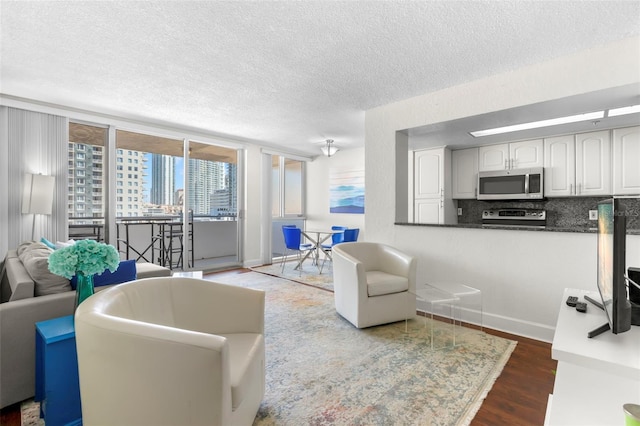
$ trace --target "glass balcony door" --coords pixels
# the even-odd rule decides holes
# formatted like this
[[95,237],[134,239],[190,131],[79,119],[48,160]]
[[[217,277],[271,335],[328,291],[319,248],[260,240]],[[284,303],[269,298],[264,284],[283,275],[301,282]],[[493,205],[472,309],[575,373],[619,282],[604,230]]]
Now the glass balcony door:
[[97,125],[71,122],[69,133],[69,193],[68,198],[69,234],[72,239],[93,238],[116,245],[123,258],[155,263],[179,270],[206,270],[240,265],[240,243],[237,217],[238,207],[238,150],[201,142],[190,141],[186,138],[171,138]]
[[196,254],[195,263],[196,269],[213,269],[223,267],[236,266],[240,264],[240,250],[238,213],[239,207],[238,164],[239,150],[196,141],[188,141],[187,161],[184,170],[184,203],[193,222],[193,239],[191,243]]

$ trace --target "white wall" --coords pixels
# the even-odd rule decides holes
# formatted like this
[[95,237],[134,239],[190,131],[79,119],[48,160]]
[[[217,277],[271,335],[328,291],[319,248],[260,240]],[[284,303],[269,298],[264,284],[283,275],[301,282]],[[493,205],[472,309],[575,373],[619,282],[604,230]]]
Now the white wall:
[[[307,163],[306,184],[306,198],[307,221],[306,225],[308,229],[324,229],[334,225],[345,226],[352,228],[360,228],[359,241],[366,240],[365,217],[367,212],[365,207],[365,215],[359,214],[329,213],[329,178],[332,170],[365,170],[365,153],[364,148],[351,149],[341,150],[329,158],[322,155]],[[365,179],[365,189],[367,184]]]
[[[396,197],[396,131],[439,122],[640,82],[640,37],[634,37],[576,54],[369,110],[365,117],[365,169],[366,183],[365,200],[367,239],[390,244],[419,257],[418,280],[423,281],[447,279],[469,284],[483,291],[486,326],[551,342],[564,287],[573,287],[595,291],[595,234],[465,229],[394,225]],[[629,236],[627,243],[627,265],[640,265],[640,236]]]

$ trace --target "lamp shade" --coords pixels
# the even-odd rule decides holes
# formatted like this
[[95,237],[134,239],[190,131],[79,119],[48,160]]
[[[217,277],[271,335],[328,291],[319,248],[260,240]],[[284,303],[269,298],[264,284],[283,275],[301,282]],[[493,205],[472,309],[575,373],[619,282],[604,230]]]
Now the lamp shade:
[[333,145],[334,140],[328,139],[325,143],[326,145],[322,147],[321,146],[321,150],[325,156],[330,157],[336,153],[339,149]]
[[55,177],[51,176],[30,174],[26,174],[24,188],[22,204],[22,214],[44,214],[48,215],[52,213],[53,195],[55,181]]

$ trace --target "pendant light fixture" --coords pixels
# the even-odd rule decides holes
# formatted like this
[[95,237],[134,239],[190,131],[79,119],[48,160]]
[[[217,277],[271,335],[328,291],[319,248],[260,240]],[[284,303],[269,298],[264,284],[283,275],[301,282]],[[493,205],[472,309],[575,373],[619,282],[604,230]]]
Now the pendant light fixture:
[[320,148],[325,156],[330,157],[336,153],[339,149],[333,145],[334,140],[330,139],[327,139],[324,146]]

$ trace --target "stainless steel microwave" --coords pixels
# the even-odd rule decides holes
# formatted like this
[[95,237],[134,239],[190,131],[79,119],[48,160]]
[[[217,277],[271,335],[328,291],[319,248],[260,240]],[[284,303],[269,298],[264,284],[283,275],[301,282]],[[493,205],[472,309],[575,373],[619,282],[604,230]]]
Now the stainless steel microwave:
[[495,171],[479,172],[478,177],[478,200],[530,200],[543,199],[544,178],[542,166],[536,168],[516,169]]

